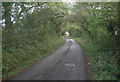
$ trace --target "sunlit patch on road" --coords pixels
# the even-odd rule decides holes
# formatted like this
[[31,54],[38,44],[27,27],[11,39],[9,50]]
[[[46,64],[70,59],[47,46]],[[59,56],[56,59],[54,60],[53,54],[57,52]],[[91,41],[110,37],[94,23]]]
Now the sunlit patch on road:
[[71,39],[66,39],[66,42],[75,42],[75,40]]
[[71,67],[75,67],[75,64],[73,63],[67,63],[64,65]]

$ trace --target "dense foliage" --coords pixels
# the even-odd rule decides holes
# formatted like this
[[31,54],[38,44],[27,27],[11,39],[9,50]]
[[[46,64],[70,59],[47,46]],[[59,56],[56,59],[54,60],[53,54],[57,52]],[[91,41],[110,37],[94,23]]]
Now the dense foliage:
[[[110,80],[115,80],[119,79],[119,73],[120,75],[119,67],[118,62],[119,64],[120,44],[120,39],[119,41],[120,33],[120,29],[118,19],[118,3],[76,3],[75,8],[74,6],[73,14],[71,18],[75,24],[76,23],[78,25],[76,29],[76,26],[73,28],[78,30],[74,30],[74,35],[76,35],[78,34],[77,38],[82,38],[80,39],[75,39],[80,42],[84,49],[85,49],[90,61],[89,60],[90,64],[91,72],[93,73],[92,75],[92,79],[101,80],[107,80],[112,79]],[[72,31],[72,30],[73,29],[69,30]],[[79,34],[78,32],[79,30]]]
[[[93,71],[93,78],[91,79],[118,79],[120,71],[119,73],[117,66],[117,61],[120,53],[119,46],[120,42],[119,40],[120,34],[120,30],[119,26],[118,17],[119,16],[118,11],[120,9],[118,6],[120,3],[103,3],[105,2],[97,3],[86,3],[78,2],[70,4],[71,3],[61,2],[28,2],[30,3],[24,2],[3,2],[2,5],[3,12],[2,13],[2,19],[5,20],[5,26],[2,27],[3,36],[2,41],[3,46],[2,44],[3,68],[3,78],[7,78],[13,75],[19,71],[21,69],[23,69],[32,63],[44,57],[55,50],[55,49],[61,45],[64,41],[63,37],[66,31],[68,31],[69,32],[71,37],[74,38],[79,38],[75,40],[78,40],[81,44],[82,42],[83,46],[86,50],[87,54],[90,59],[90,68],[92,73]],[[108,77],[106,77],[102,76],[104,75]],[[101,77],[98,76],[101,75]]]
[[[26,67],[32,62],[39,60],[52,52],[64,42],[64,38],[61,36],[62,32],[62,28],[65,20],[65,15],[67,15],[67,9],[63,3],[45,3],[47,2],[41,3],[34,2],[30,3],[19,3],[16,2],[12,3],[2,3],[3,7],[3,19],[5,19],[5,27],[3,27],[3,38],[2,40],[3,44],[2,48],[3,56],[3,78],[7,78],[13,75],[19,71],[21,66],[21,69]],[[62,9],[63,7],[64,9],[64,10]]]
[[[82,33],[83,31],[85,36],[86,35],[87,38],[85,39],[88,39],[87,35],[88,36],[90,37],[88,38],[91,38],[93,42],[97,42],[97,43],[101,44],[101,47],[104,48],[118,49],[118,44],[117,40],[120,34],[119,33],[120,28],[118,26],[118,3],[77,3],[75,9],[73,10],[73,14],[71,19],[72,19],[74,23],[78,23],[76,24],[80,26],[79,27],[75,29],[81,29]],[[109,44],[111,45],[108,45]]]

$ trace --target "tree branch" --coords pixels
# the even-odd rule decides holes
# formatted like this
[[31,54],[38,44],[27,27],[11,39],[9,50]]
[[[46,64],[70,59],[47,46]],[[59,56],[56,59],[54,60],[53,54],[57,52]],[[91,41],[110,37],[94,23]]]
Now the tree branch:
[[34,6],[31,7],[26,10],[26,14],[27,12],[27,11],[33,8],[33,7],[37,7],[45,4],[46,3],[48,2],[45,2],[40,5],[38,1],[38,5]]

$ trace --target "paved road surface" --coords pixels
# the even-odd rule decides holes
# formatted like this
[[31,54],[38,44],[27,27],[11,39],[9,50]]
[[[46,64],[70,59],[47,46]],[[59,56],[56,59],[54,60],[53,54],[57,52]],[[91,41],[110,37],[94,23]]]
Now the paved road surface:
[[81,47],[72,39],[66,39],[66,40],[65,44],[58,49],[53,53],[36,64],[27,69],[20,73],[16,76],[11,80],[89,80],[89,75],[86,62],[83,54],[81,50]]

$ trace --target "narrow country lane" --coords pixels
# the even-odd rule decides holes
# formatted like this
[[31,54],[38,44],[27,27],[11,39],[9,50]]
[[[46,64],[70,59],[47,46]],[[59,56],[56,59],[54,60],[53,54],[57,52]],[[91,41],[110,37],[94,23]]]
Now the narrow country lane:
[[90,79],[87,67],[86,59],[85,61],[84,55],[81,49],[81,48],[78,43],[77,43],[72,39],[66,39],[66,40],[65,44],[58,49],[53,53],[36,64],[35,64],[29,68],[20,73],[13,78],[11,79],[14,80],[88,80]]

